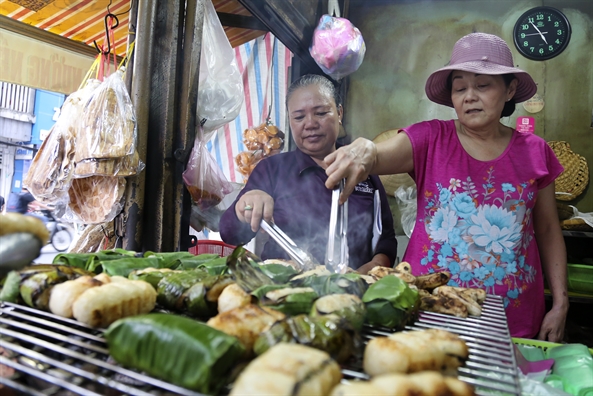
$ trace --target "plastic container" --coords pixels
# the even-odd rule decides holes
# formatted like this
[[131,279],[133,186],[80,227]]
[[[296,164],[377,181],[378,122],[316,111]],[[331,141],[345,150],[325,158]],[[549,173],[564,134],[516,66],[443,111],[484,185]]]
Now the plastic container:
[[568,264],[568,290],[571,291],[589,294],[593,295],[593,266],[584,264]]
[[196,245],[189,248],[188,251],[193,254],[196,255],[207,253],[220,255],[221,257],[225,257],[231,254],[235,248],[235,246],[227,244],[221,241],[211,240],[197,240]]

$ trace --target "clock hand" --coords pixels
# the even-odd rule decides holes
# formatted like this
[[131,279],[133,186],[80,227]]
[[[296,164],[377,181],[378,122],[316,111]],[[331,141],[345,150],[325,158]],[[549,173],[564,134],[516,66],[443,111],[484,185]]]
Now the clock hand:
[[534,27],[541,37],[546,44],[548,44],[547,41],[544,36],[541,32],[533,22],[530,22],[533,27]]
[[[540,33],[534,33],[530,34],[524,34],[525,37],[533,35],[539,35]],[[541,35],[542,34],[546,34],[549,32],[541,32]]]

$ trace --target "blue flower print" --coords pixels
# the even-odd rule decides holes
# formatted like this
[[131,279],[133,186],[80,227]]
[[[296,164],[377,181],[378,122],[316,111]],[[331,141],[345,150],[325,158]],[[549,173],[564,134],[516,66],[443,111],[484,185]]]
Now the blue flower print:
[[449,201],[451,198],[451,192],[447,189],[441,188],[439,196],[439,200],[443,206],[444,206],[449,203]]
[[516,190],[514,186],[512,184],[508,183],[502,183],[502,191],[505,192],[515,192]]
[[484,286],[488,287],[493,286],[494,286],[495,282],[494,277],[490,276],[484,282]]
[[448,265],[448,261],[445,256],[439,255],[438,256],[438,261],[437,265],[442,268],[446,268]]
[[489,205],[484,205],[477,214],[471,216],[471,221],[473,225],[469,227],[468,231],[473,238],[475,244],[490,253],[499,254],[503,252],[509,252],[516,244],[520,242],[521,234],[521,225],[515,222],[516,218],[515,214],[504,209]]
[[488,270],[488,273],[493,273],[495,271],[496,267],[496,265],[494,264],[485,264],[484,267],[485,268]]
[[450,232],[454,229],[457,224],[458,220],[456,213],[452,211],[447,208],[439,208],[433,217],[428,227],[431,239],[438,243],[448,242],[448,236]]
[[445,257],[449,257],[453,255],[453,251],[450,244],[448,243],[444,243],[446,244],[442,245],[441,252]]
[[518,289],[514,289],[512,290],[508,290],[507,293],[507,297],[509,297],[511,299],[515,299],[517,298],[519,294],[519,290]]
[[456,287],[460,287],[458,282],[455,281],[451,279],[447,284],[449,286]]
[[503,267],[497,267],[494,272],[494,277],[498,280],[502,280],[504,277],[506,273]]
[[515,261],[515,252],[513,251],[509,251],[511,252],[503,252],[500,257],[500,261],[505,263],[509,263],[510,262]]
[[525,263],[525,256],[519,256],[519,267],[522,268],[524,267]]
[[533,200],[534,196],[534,193],[533,192],[529,192],[527,195],[529,201]]
[[464,192],[462,193],[456,194],[453,198],[451,202],[451,209],[457,212],[458,216],[462,218],[466,219],[477,212],[473,199],[466,193]]
[[468,271],[464,271],[460,273],[460,279],[467,282],[473,279],[473,275],[472,272]]
[[517,272],[517,262],[515,261],[511,262],[509,262],[506,267],[506,273],[509,274],[513,274],[513,273]]
[[523,189],[527,188],[528,184],[525,182],[524,182],[520,184]]
[[449,268],[450,273],[454,275],[458,273],[459,273],[460,269],[459,263],[455,261],[452,261],[449,265],[448,270]]
[[434,257],[434,250],[430,249],[429,251],[428,249],[427,255],[428,261],[432,261]]
[[510,300],[506,297],[503,298],[503,301],[505,310],[508,306],[510,302]]
[[426,206],[425,209],[429,209],[433,207],[434,207],[434,202],[432,201],[428,201]]
[[488,275],[490,271],[484,267],[482,266],[483,267],[478,267],[474,269],[474,276],[480,280],[482,280]]

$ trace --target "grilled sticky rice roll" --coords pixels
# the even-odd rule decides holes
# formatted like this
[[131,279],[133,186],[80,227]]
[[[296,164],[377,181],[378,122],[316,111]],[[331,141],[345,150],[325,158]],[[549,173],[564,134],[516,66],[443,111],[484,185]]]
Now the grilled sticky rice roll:
[[469,385],[455,378],[447,377],[439,373],[431,371],[417,373],[408,375],[402,374],[386,374],[375,377],[370,381],[357,381],[338,385],[332,391],[331,396],[358,396],[360,395],[395,396],[471,396],[475,394],[473,388]]
[[471,298],[479,304],[483,304],[486,298],[486,291],[482,289],[468,288],[457,288],[460,289],[459,293],[460,293],[467,296]]
[[103,285],[103,282],[90,276],[82,276],[76,279],[67,281],[56,285],[52,288],[49,301],[49,308],[52,313],[64,317],[69,318],[73,318],[72,306],[78,297],[90,288]]
[[466,293],[462,293],[461,289],[455,287],[445,286],[441,286],[433,289],[433,295],[442,295],[454,299],[461,301],[467,308],[470,315],[477,316],[481,316],[482,309],[480,305],[474,300],[470,294]]
[[411,265],[407,262],[403,261],[405,262],[401,262],[394,268],[398,271],[401,272],[405,272],[412,273],[411,269]]
[[253,350],[253,346],[259,335],[267,328],[277,321],[285,318],[284,314],[271,308],[263,307],[254,304],[250,304],[242,307],[235,308],[229,311],[223,312],[212,318],[207,323],[208,325],[230,335],[237,337],[245,348],[247,354],[251,354]]
[[229,311],[233,309],[245,306],[251,304],[251,295],[244,291],[238,284],[234,283],[226,287],[222,292],[218,298],[218,312],[220,313]]
[[156,298],[157,294],[153,287],[148,283],[143,281],[129,280],[123,277],[117,276],[112,276],[109,283],[97,287],[93,287],[83,292],[74,302],[72,306],[72,312],[75,319],[92,327],[106,327],[117,320],[126,317],[147,313],[153,310],[156,303]]
[[409,373],[430,370],[453,373],[469,355],[468,347],[457,335],[443,330],[427,330],[395,333],[387,337],[377,337],[369,341],[364,351],[363,367],[365,372],[372,376],[390,373]]
[[233,386],[230,396],[245,395],[272,395],[276,396],[305,395],[327,395],[334,386],[340,382],[341,376],[339,365],[325,352],[309,347],[296,344],[281,343],[274,346],[251,362],[242,372]]

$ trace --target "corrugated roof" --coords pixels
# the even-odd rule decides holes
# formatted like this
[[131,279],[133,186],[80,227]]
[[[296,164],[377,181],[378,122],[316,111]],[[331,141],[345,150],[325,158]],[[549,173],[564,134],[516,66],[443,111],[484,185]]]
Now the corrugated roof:
[[[117,55],[125,55],[128,30],[130,0],[7,0],[0,0],[0,14],[61,36],[93,46],[93,40],[102,45],[105,32],[104,23],[108,5],[111,13],[117,15],[119,20],[119,25],[114,31]],[[262,35],[265,31],[229,27],[225,27],[225,31],[233,48]],[[252,16],[237,0],[212,0],[217,12],[247,16]]]

